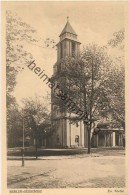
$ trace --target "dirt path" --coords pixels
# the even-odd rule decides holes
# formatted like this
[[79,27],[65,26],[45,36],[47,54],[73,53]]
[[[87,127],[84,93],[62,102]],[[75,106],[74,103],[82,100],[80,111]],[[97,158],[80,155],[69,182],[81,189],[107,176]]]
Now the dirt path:
[[125,184],[124,179],[125,175],[124,168],[124,162],[125,164],[124,156],[102,156],[98,157],[94,157],[82,158],[76,157],[71,159],[49,160],[27,160],[25,163],[25,167],[21,167],[21,161],[8,161],[8,187],[11,188],[66,188],[73,187],[71,188],[88,187],[118,187],[124,187]]

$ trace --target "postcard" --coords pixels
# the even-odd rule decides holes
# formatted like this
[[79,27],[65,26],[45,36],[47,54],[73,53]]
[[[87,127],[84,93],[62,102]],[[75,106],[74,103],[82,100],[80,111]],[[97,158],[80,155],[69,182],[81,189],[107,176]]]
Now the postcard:
[[128,195],[128,140],[128,100],[129,94],[128,80],[129,76],[128,59],[128,2],[124,1],[2,1],[2,98],[3,96],[2,108],[2,194],[9,195],[23,194],[56,195],[61,194],[78,195]]

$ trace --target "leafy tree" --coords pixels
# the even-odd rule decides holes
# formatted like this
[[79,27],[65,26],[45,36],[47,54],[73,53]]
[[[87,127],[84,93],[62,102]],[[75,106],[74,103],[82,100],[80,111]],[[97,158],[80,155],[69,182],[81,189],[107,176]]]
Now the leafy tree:
[[8,10],[6,13],[6,66],[7,94],[7,104],[9,105],[10,102],[13,95],[12,93],[16,84],[16,77],[19,71],[23,71],[24,67],[27,67],[24,65],[28,64],[28,61],[32,61],[33,55],[30,53],[24,49],[25,44],[31,44],[36,45],[39,47],[46,48],[48,47],[55,48],[55,41],[52,39],[48,38],[44,39],[40,38],[40,37],[35,29],[25,22],[15,13]]
[[31,127],[33,134],[35,138],[35,142],[36,156],[36,160],[38,157],[37,151],[38,149],[38,139],[40,135],[41,128],[48,120],[50,123],[50,113],[48,107],[47,101],[45,97],[41,98],[35,97],[34,99],[32,98],[28,98],[23,100],[24,109],[23,107],[24,113],[24,117],[27,121],[28,119],[29,126]]
[[8,147],[11,147],[18,146],[17,143],[20,136],[21,128],[21,122],[22,122],[20,117],[20,113],[19,112],[18,107],[14,101],[9,108],[9,109],[7,113],[7,139]]
[[120,46],[121,50],[122,48],[123,50],[124,46],[123,42],[125,37],[125,33],[124,29],[122,29],[118,31],[113,34],[113,38],[108,41],[108,45],[112,47],[113,48]]
[[[15,97],[13,96],[13,92],[16,85],[16,78],[19,72],[24,70],[25,65],[28,64],[28,61],[32,61],[33,56],[32,55],[32,54],[27,51],[24,46],[27,44],[32,44],[38,46],[42,48],[46,48],[48,47],[55,48],[55,42],[54,40],[49,38],[43,39],[39,36],[36,30],[27,23],[22,20],[17,14],[9,10],[6,13],[6,90],[7,110],[7,131],[8,135],[12,134],[15,138],[15,134],[17,136],[18,132],[17,131],[18,127],[16,123],[20,120],[17,116],[22,117],[18,114],[22,114],[23,113],[19,113],[18,108]],[[17,119],[17,122],[14,120]]]
[[[111,86],[110,89],[108,96],[110,96],[109,107],[110,111],[112,114],[113,119],[120,124],[121,128],[122,126],[124,130],[125,128],[125,66],[124,51],[124,47],[125,33],[124,28],[113,34],[113,38],[108,41],[108,46],[112,48],[114,50],[118,50],[121,52],[119,53],[117,52],[118,56],[113,59],[114,61],[114,65],[115,65],[108,75],[109,77],[108,81],[108,85]],[[112,84],[113,82],[113,86]]]
[[108,104],[109,112],[112,116],[112,117],[119,125],[121,127],[125,130],[125,75],[125,71],[124,66],[119,67],[119,69],[116,65],[116,68],[112,69],[112,71],[108,72],[108,79],[106,85],[107,87],[108,85],[108,91],[105,92],[105,95],[107,99]]
[[32,132],[30,127],[30,123],[29,120],[24,118],[23,116],[24,115],[23,110],[19,109],[19,107],[15,100],[15,98],[13,102],[11,102],[11,103],[9,107],[8,106],[7,115],[7,139],[8,147],[16,147],[21,146],[21,144],[23,136],[23,119],[24,119],[25,131],[24,129],[25,144],[26,146],[26,143],[27,139],[26,141],[27,136],[32,137]]
[[32,38],[32,34],[36,31],[33,29],[27,24],[21,21],[21,18],[18,17],[17,14],[12,13],[11,11],[7,11],[6,14],[6,66],[7,90],[7,98],[12,93],[14,88],[16,84],[16,77],[18,69],[19,67],[21,71],[23,67],[30,58],[32,58],[32,55],[26,51],[24,49],[23,45],[23,41],[28,40],[26,39]]
[[[90,141],[91,129],[93,128],[95,121],[99,120],[101,118],[98,116],[102,115],[102,111],[106,109],[108,105],[105,96],[104,97],[105,92],[104,83],[106,83],[108,72],[112,63],[109,56],[107,54],[102,48],[94,44],[84,47],[83,51],[79,58],[70,58],[66,57],[61,63],[61,68],[62,66],[61,72],[62,76],[60,80],[59,79],[59,84],[64,93],[64,96],[66,96],[70,97],[75,104],[74,106],[69,105],[69,101],[67,103],[65,97],[60,104],[64,109],[67,108],[67,111],[70,112],[74,113],[80,116],[80,119],[83,119],[84,124],[85,140],[85,146],[88,141],[88,153],[90,153]],[[88,131],[88,136],[86,139],[86,135]],[[66,85],[63,84],[65,83]]]
[[18,71],[23,69],[23,65],[25,64],[28,59],[32,58],[32,55],[28,53],[24,50],[23,43],[27,36],[27,34],[29,38],[30,33],[34,33],[35,31],[27,24],[23,22],[22,21],[18,16],[10,11],[7,11],[6,14],[6,92],[7,112],[7,128],[8,140],[10,140],[10,135],[15,138],[16,136],[20,135],[19,132],[21,128],[20,126],[19,128],[19,124],[21,127],[22,121],[20,123],[21,118],[20,114],[18,110],[18,105],[17,105],[15,97],[13,95],[13,91],[16,84],[16,77],[18,73]]

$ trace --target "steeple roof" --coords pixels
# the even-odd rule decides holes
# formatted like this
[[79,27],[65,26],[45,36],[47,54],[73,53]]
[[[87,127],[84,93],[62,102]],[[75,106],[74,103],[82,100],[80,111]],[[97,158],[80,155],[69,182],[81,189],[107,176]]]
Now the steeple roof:
[[78,35],[76,33],[70,24],[68,20],[68,16],[67,18],[67,22],[65,26],[60,35],[60,36],[64,34],[65,33],[70,33],[76,35]]

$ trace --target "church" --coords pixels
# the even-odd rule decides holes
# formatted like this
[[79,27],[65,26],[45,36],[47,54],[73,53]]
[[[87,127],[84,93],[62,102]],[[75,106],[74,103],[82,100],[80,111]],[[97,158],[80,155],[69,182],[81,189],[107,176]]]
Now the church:
[[[87,132],[84,132],[84,125],[82,120],[78,120],[78,116],[72,113],[67,112],[65,105],[61,104],[60,103],[60,99],[57,99],[56,97],[53,89],[51,89],[51,108],[52,130],[52,134],[48,139],[47,144],[48,142],[49,147],[60,148],[70,148],[83,147],[87,147]],[[64,28],[59,36],[60,39],[56,46],[57,46],[57,62],[54,64],[53,69],[53,74],[51,80],[55,83],[59,83],[62,87],[64,91],[68,81],[68,78],[63,73],[63,65],[62,60],[67,57],[78,57],[80,53],[80,44],[81,44],[78,40],[78,36],[72,27],[69,21],[69,19],[67,16],[67,22]],[[114,128],[116,129],[114,129],[110,127],[111,126],[106,127],[102,125],[101,132],[95,135],[91,131],[91,141],[92,147],[102,147],[123,146],[123,129]]]

